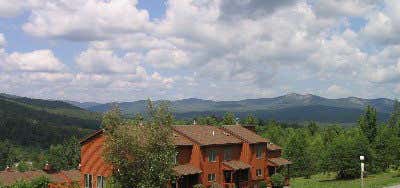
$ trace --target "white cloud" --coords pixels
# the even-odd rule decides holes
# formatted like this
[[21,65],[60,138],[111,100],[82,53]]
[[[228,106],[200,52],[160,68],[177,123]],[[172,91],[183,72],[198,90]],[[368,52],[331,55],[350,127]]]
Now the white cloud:
[[181,67],[189,64],[189,58],[188,56],[184,51],[175,49],[154,49],[147,52],[147,53],[144,60],[145,62],[150,64],[155,67],[160,68],[174,68]]
[[131,53],[126,54],[123,58],[116,55],[113,51],[109,50],[95,49],[88,49],[80,54],[76,59],[76,63],[80,70],[87,73],[135,73],[139,62],[141,58],[139,54]]
[[38,72],[60,72],[66,69],[65,65],[58,60],[54,55],[52,51],[48,50],[39,50],[26,53],[21,53],[15,52],[8,55],[3,61],[0,65],[3,71],[7,71]]
[[7,18],[11,18],[17,16],[23,12],[24,11],[29,10],[33,8],[37,8],[44,4],[48,0],[0,0],[0,17]]
[[59,0],[45,2],[47,3],[38,9],[33,9],[28,21],[23,26],[24,31],[35,36],[46,37],[56,37],[65,38],[73,40],[91,40],[108,38],[113,35],[144,30],[148,29],[150,27],[148,11],[143,10],[139,10],[136,8],[137,0],[112,0],[108,1],[98,0],[71,0],[67,1]]
[[[337,97],[351,93],[355,95],[360,94],[377,85],[385,87],[399,81],[400,38],[397,34],[400,30],[400,3],[393,1],[378,2],[371,0],[364,1],[354,0],[333,0],[321,1],[307,0],[293,1],[247,0],[243,1],[213,0],[198,1],[194,0],[169,0],[163,17],[151,20],[147,11],[137,9],[137,0],[58,0],[52,1],[42,0],[39,6],[31,6],[28,20],[23,26],[23,30],[31,35],[48,39],[79,40],[89,43],[87,49],[77,54],[74,64],[58,70],[53,66],[47,69],[46,63],[57,64],[55,60],[36,61],[35,65],[28,64],[35,58],[24,61],[19,57],[26,54],[14,52],[10,54],[2,52],[1,59],[7,59],[7,66],[13,65],[16,70],[27,72],[52,72],[69,74],[68,79],[57,79],[65,82],[63,95],[75,95],[72,93],[87,92],[86,98],[95,97],[106,100],[127,98],[134,93],[135,97],[160,96],[164,98],[185,97],[197,97],[219,99],[227,99],[273,96],[288,92],[317,93]],[[382,90],[373,90],[370,95],[392,95],[388,92],[382,94]],[[100,88],[115,94],[101,94]],[[327,88],[326,92],[318,92],[322,88]],[[0,36],[0,47],[4,44]],[[345,83],[353,83],[352,88]],[[41,59],[52,54],[42,55]],[[24,7],[20,11],[29,9]]]

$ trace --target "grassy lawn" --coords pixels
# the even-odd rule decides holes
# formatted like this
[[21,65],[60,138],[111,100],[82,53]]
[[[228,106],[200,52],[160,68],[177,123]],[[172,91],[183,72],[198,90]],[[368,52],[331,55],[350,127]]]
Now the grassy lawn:
[[[336,180],[334,174],[324,175],[316,175],[309,179],[299,178],[291,179],[291,187],[296,188],[361,188],[360,179],[352,180]],[[391,171],[387,173],[383,173],[371,175],[364,179],[364,188],[379,188],[388,186],[393,185],[400,184],[400,177],[395,175],[399,174]]]

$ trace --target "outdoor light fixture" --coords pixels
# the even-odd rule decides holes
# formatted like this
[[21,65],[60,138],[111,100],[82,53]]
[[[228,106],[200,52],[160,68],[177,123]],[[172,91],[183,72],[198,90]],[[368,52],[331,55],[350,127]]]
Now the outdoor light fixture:
[[363,178],[364,170],[364,163],[363,162],[365,158],[364,156],[360,156],[361,166],[361,188],[365,187],[364,186]]

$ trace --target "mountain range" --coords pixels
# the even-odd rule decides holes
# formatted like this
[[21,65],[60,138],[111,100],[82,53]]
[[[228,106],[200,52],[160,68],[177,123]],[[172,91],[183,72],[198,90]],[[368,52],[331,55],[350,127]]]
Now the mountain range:
[[[376,108],[378,112],[378,117],[380,121],[386,121],[390,115],[395,100],[383,98],[373,99],[366,99],[354,97],[341,98],[337,99],[331,99],[309,94],[300,94],[293,93],[272,98],[249,99],[234,101],[217,101],[192,98],[169,101],[161,100],[155,101],[155,105],[161,102],[168,102],[176,117],[182,119],[189,119],[199,116],[210,115],[214,115],[221,118],[225,112],[234,112],[237,117],[243,118],[250,114],[253,114],[262,119],[273,119],[281,121],[300,122],[313,120],[314,121],[330,123],[355,123],[366,107],[370,105]],[[144,113],[146,110],[147,100],[140,100],[131,102],[116,102],[101,104],[93,102],[89,103],[69,102],[69,103],[93,112],[105,112],[112,108],[113,105],[117,105],[126,115],[131,116],[137,113]]]

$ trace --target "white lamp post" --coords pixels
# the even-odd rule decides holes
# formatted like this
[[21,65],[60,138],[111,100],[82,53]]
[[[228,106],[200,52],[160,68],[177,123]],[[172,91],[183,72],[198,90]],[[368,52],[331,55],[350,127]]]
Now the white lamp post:
[[365,158],[363,157],[365,156],[360,156],[361,166],[361,188],[365,187],[364,186],[363,178],[364,170],[364,163],[363,162]]

